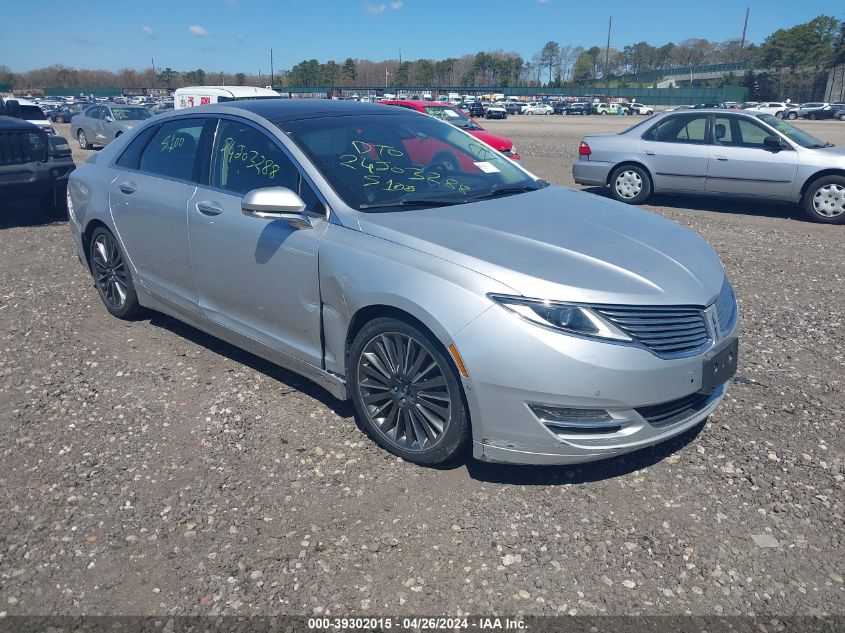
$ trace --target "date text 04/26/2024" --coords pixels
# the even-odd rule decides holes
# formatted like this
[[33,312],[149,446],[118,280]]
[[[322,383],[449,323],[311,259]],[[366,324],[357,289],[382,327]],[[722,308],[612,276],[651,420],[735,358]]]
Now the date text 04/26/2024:
[[397,629],[402,630],[448,630],[453,631],[457,629],[494,630],[525,630],[525,624],[521,619],[501,617],[404,617],[400,618],[388,617],[353,617],[349,618],[337,617],[308,618],[308,630],[321,631],[381,630]]

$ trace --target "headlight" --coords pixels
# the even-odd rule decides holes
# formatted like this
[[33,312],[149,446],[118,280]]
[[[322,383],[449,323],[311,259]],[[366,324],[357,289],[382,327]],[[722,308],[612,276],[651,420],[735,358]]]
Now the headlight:
[[538,325],[577,335],[629,342],[633,340],[619,329],[607,321],[587,306],[513,296],[490,294],[490,298],[509,310]]
[[36,153],[42,151],[45,147],[44,143],[44,139],[42,135],[35,132],[29,132],[27,136],[28,136],[28,142],[31,150]]

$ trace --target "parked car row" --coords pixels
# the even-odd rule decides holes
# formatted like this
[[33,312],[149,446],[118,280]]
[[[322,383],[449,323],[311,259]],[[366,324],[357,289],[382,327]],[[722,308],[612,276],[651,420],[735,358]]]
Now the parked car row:
[[610,188],[611,195],[619,201],[635,204],[643,203],[654,193],[680,193],[761,198],[799,203],[813,221],[832,224],[845,224],[845,149],[824,142],[772,114],[752,110],[700,109],[662,113],[617,134],[585,136],[579,145],[579,157],[572,169],[576,183]]

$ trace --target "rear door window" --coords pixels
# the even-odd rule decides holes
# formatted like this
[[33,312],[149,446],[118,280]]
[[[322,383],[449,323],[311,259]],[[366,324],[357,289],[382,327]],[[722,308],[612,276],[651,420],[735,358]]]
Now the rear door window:
[[667,117],[659,121],[646,132],[642,138],[648,141],[693,144],[703,144],[707,142],[708,114],[681,114]]
[[200,138],[205,120],[201,118],[171,120],[161,125],[142,151],[139,164],[140,171],[147,173],[185,181],[197,182],[199,169],[196,161]]

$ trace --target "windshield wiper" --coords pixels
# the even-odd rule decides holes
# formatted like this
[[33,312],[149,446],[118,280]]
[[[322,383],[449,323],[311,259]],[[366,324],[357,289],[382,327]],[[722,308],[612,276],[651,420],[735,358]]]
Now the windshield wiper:
[[465,203],[469,201],[466,197],[459,198],[437,197],[435,198],[426,198],[404,199],[390,201],[362,204],[357,207],[362,210],[395,207],[408,207],[431,206],[445,206]]
[[495,188],[489,191],[472,197],[472,201],[487,199],[503,196],[529,192],[538,190],[543,187],[533,186],[524,186],[520,187],[505,187]]

